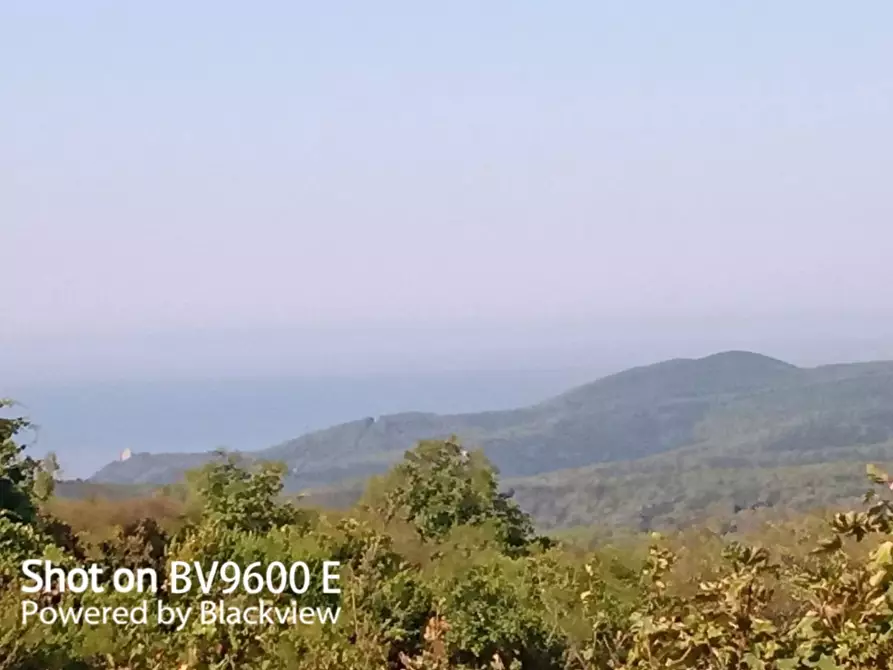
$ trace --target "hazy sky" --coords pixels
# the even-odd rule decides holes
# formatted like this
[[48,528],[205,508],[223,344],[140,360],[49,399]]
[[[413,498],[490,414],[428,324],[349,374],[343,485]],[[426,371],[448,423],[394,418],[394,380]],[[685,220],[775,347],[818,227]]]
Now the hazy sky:
[[893,352],[893,208],[890,183],[893,172],[893,3],[877,2],[500,2],[123,2],[7,0],[0,4],[0,237],[0,373],[8,377],[272,369],[282,362],[320,369],[375,359],[388,364],[475,364],[498,354],[507,366],[517,357],[672,341],[660,354],[784,340],[795,353],[797,338],[871,340],[871,353]]

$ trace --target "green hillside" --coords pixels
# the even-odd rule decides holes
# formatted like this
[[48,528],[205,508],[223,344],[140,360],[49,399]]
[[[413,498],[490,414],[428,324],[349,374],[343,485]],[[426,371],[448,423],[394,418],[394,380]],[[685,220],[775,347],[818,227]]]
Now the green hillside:
[[[481,447],[507,478],[528,477],[550,472],[624,461],[639,469],[639,460],[684,449],[712,467],[739,467],[758,463],[765,467],[799,463],[804,457],[811,463],[820,451],[822,460],[835,457],[828,450],[883,444],[893,438],[893,363],[883,362],[799,368],[771,358],[747,352],[727,352],[700,359],[678,359],[628,370],[580,387],[536,405],[514,410],[452,415],[409,413],[366,418],[306,435],[246,457],[284,461],[288,467],[287,490],[322,487],[384,471],[419,440],[456,435],[471,448]],[[91,479],[96,482],[161,484],[177,481],[184,472],[214,458],[209,454],[137,454],[127,461],[108,464]]]
[[[409,413],[364,419],[307,435],[246,457],[284,461],[289,468],[286,491],[305,493],[305,504],[344,508],[357,501],[368,477],[385,470],[421,439],[457,435],[469,449],[481,448],[500,469],[505,485],[542,528],[587,527],[646,529],[681,527],[709,518],[732,522],[743,510],[804,510],[850,503],[864,492],[863,464],[893,462],[893,362],[879,362],[799,368],[777,360],[747,352],[728,352],[696,360],[678,359],[625,371],[571,390],[534,406],[507,411],[452,415]],[[214,458],[211,454],[165,455],[138,454],[128,461],[110,464],[94,477],[90,485],[157,484],[177,481],[184,471]]]

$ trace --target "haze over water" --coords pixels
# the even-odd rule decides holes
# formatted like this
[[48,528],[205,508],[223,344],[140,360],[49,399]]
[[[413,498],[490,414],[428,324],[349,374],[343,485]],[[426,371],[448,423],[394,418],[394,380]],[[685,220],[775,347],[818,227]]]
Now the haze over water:
[[10,103],[0,106],[0,276],[5,293],[0,328],[0,396],[19,396],[43,429],[39,448],[56,448],[70,473],[85,475],[126,446],[153,450],[263,446],[333,422],[387,411],[488,409],[530,402],[605,373],[666,358],[745,348],[802,364],[893,357],[890,175],[893,171],[892,5],[791,1],[757,11],[751,3],[691,1],[638,8],[614,3],[455,2],[439,7],[408,2],[325,4],[275,1],[250,11],[237,2],[37,3],[13,0],[0,5],[0,81]]

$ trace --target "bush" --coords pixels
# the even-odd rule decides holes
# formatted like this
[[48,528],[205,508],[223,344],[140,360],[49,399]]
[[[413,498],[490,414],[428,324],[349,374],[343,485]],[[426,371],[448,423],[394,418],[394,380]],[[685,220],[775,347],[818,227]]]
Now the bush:
[[[652,540],[647,547],[585,549],[536,537],[530,518],[507,496],[499,494],[496,472],[480,453],[467,453],[453,440],[423,442],[386,476],[373,482],[360,505],[344,513],[300,511],[280,496],[284,469],[274,464],[250,464],[226,456],[189,476],[191,489],[185,497],[129,508],[123,515],[99,514],[76,532],[51,513],[87,508],[48,502],[52,467],[27,458],[13,438],[28,425],[23,419],[4,419],[0,426],[0,670],[212,670],[382,670],[518,669],[631,670],[686,668],[709,670],[874,669],[893,666],[893,505],[871,493],[864,511],[835,515],[827,537],[817,537],[811,521],[791,530],[767,529],[745,541],[709,531]],[[156,567],[162,575],[168,561],[258,563],[305,561],[316,574],[324,560],[341,561],[341,596],[311,591],[301,597],[303,605],[341,607],[337,624],[318,626],[201,625],[196,619],[180,631],[175,625],[20,626],[20,561],[41,556],[69,566],[81,562],[85,551],[108,567]],[[164,585],[156,594],[40,593],[41,602],[68,605],[135,605],[143,599],[187,606],[222,596],[219,585],[210,595],[174,594]],[[294,593],[248,595],[240,590],[226,597],[228,605],[247,605],[262,597],[273,604],[288,602]],[[886,491],[891,485],[886,474],[871,468],[868,475]],[[112,510],[108,503],[93,500],[91,510]]]

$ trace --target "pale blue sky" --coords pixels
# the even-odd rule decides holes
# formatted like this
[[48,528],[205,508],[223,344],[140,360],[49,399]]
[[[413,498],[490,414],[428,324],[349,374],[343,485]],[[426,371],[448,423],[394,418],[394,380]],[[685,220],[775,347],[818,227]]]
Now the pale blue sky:
[[893,355],[891,300],[893,132],[893,6],[888,2],[449,2],[47,2],[7,0],[0,5],[0,278],[4,294],[0,330],[0,374],[15,380],[61,376],[190,373],[349,368],[360,363],[393,366],[514,365],[526,357],[574,362],[586,351],[651,347],[654,357],[781,342],[794,354],[822,340],[845,341],[845,356]]

